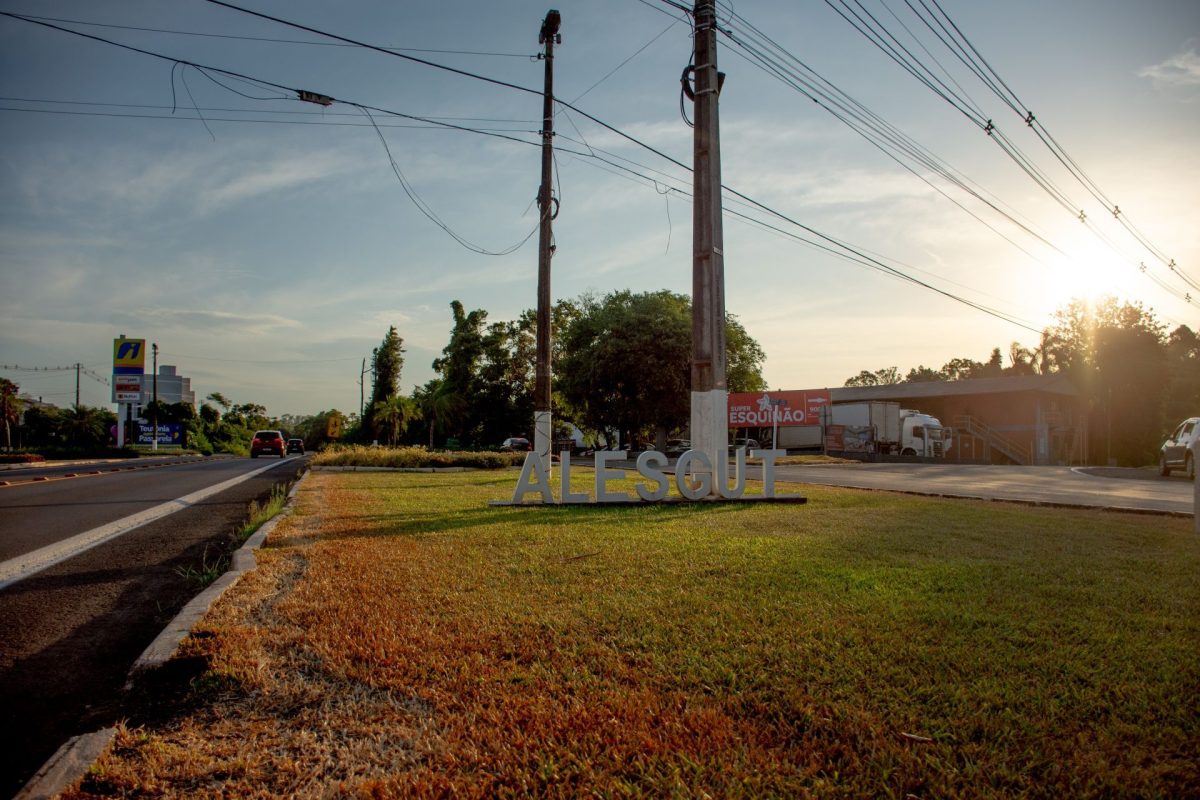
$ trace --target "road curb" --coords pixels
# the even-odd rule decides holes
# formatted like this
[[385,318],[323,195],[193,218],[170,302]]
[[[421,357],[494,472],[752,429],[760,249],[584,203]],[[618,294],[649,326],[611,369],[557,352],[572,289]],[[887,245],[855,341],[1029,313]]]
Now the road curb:
[[177,648],[218,599],[246,573],[254,570],[257,566],[254,551],[260,548],[277,524],[292,513],[295,496],[307,473],[298,479],[289,492],[283,509],[259,528],[232,556],[230,569],[187,604],[152,642],[134,663],[129,672],[126,688],[130,688],[134,678],[146,671],[156,669],[170,660]]
[[[230,569],[187,604],[141,654],[130,669],[125,686],[128,691],[136,677],[164,665],[174,654],[179,645],[219,598],[246,573],[254,570],[257,565],[254,551],[260,547],[278,523],[293,512],[295,496],[309,472],[305,472],[292,486],[283,509],[259,528],[233,555]],[[62,745],[15,796],[13,800],[37,800],[52,798],[86,775],[98,759],[107,752],[115,736],[115,728],[110,727],[72,738]]]
[[73,737],[61,746],[20,791],[14,796],[14,800],[50,800],[86,774],[92,766],[108,749],[115,736],[116,730],[110,727],[91,733]]
[[398,467],[352,466],[332,465],[328,466],[313,466],[309,468],[316,471],[345,472],[388,472],[411,473],[454,473],[472,471],[477,471],[477,468],[461,467]]

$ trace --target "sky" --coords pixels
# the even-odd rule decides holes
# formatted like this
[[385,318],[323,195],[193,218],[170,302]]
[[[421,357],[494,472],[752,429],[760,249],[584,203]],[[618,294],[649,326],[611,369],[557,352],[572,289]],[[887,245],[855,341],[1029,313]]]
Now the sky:
[[[74,402],[75,372],[12,370],[82,364],[103,379],[111,372],[113,337],[151,340],[203,398],[213,391],[279,415],[359,410],[361,363],[394,324],[405,341],[402,392],[427,381],[450,332],[452,300],[505,321],[536,305],[538,148],[544,65],[533,57],[548,5],[512,0],[423,3],[243,0],[255,11],[532,90],[524,92],[334,40],[200,0],[137,2],[0,0],[0,9],[160,54],[163,60],[9,17],[0,17],[0,376],[59,406]],[[1200,147],[1200,5],[1191,0],[1009,0],[1003,3],[939,0],[947,16],[1016,97],[1154,249],[1178,265],[1175,274],[1073,178],[1029,126],[928,31],[905,0],[859,0],[868,11],[978,110],[963,114],[899,67],[822,0],[727,0],[719,4],[718,63],[727,76],[720,98],[723,183],[791,219],[934,287],[923,287],[797,241],[815,235],[725,194],[725,208],[779,229],[725,215],[726,306],[765,349],[764,378],[776,390],[838,386],[864,368],[940,366],[955,356],[986,360],[993,347],[1030,346],[1071,298],[1116,297],[1145,304],[1168,327],[1200,325],[1200,295],[1179,273],[1200,281]],[[574,111],[556,114],[554,298],[622,290],[691,292],[691,174]],[[681,163],[691,164],[692,131],[681,114],[679,76],[692,57],[687,17],[662,0],[559,1],[562,40],[554,59],[556,97]],[[902,166],[822,108],[751,61],[758,31],[963,176],[1004,216],[921,165]],[[1087,226],[1029,177],[969,115],[992,121],[1072,207],[1086,211]],[[109,387],[85,373],[81,402],[109,406]],[[269,83],[336,98],[329,107],[306,103]],[[515,138],[518,142],[386,114],[395,112]],[[213,66],[266,84],[196,68]]]

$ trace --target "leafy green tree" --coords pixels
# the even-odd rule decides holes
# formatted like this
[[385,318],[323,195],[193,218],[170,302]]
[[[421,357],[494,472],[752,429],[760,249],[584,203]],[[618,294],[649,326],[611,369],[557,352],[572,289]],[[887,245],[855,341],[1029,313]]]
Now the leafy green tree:
[[618,431],[630,442],[650,428],[676,429],[688,423],[690,402],[691,318],[688,298],[665,290],[651,293],[614,292],[600,300],[586,299],[581,317],[563,334],[565,355],[560,365],[558,383],[564,395],[580,410],[587,427],[606,432]]
[[80,405],[70,409],[59,410],[60,419],[59,430],[64,441],[69,445],[82,450],[97,450],[107,447],[111,425],[116,423],[116,416],[109,410]]
[[210,400],[217,404],[223,411],[228,412],[232,406],[232,402],[220,392],[213,392],[208,395],[206,399]]
[[983,368],[983,363],[967,358],[954,358],[941,367],[940,372],[946,380],[953,381],[977,377]]
[[[562,354],[556,369],[557,385],[575,423],[608,434],[618,430],[629,442],[653,432],[657,439],[686,425],[690,418],[692,309],[689,297],[664,290],[637,294],[627,291],[614,292],[601,299],[586,295],[577,300],[577,313],[561,334]],[[766,354],[732,314],[726,319],[727,385],[731,391],[749,391],[766,387],[760,371]]]
[[854,387],[888,385],[892,385],[902,382],[898,367],[891,366],[879,369],[873,372],[865,370],[847,380],[844,385],[848,387]]
[[729,392],[754,392],[765,391],[768,387],[762,375],[762,366],[767,357],[762,348],[749,334],[734,314],[726,313],[727,384]]
[[1169,375],[1166,394],[1165,423],[1169,426],[1197,413],[1200,408],[1200,337],[1186,325],[1181,325],[1168,335],[1166,344],[1167,366]]
[[454,322],[449,342],[443,350],[443,356],[433,361],[433,368],[441,374],[441,381],[432,400],[434,417],[442,431],[459,439],[462,444],[478,444],[479,433],[473,416],[475,392],[479,384],[478,371],[484,356],[484,341],[487,312],[481,309],[466,312],[460,301],[456,300],[451,303]]
[[372,371],[373,379],[371,396],[365,415],[365,427],[374,438],[379,438],[380,432],[374,421],[374,409],[398,395],[400,378],[403,365],[403,340],[393,324],[388,330],[379,346],[374,348],[372,356]]
[[940,371],[922,365],[915,368],[910,369],[905,378],[905,382],[915,382],[942,381],[946,380],[945,375]]

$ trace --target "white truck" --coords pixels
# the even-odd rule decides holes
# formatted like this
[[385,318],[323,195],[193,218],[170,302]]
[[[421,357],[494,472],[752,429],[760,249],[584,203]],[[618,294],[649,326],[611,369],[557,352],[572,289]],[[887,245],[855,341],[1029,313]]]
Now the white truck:
[[877,453],[940,458],[945,456],[952,443],[952,430],[941,425],[939,419],[915,410],[900,408],[899,403],[890,401],[865,401],[826,406],[823,421],[827,431],[829,426],[844,426],[843,437],[846,450],[864,450]]
[[891,401],[865,401],[824,406],[821,425],[779,426],[777,433],[777,448],[794,450],[819,450],[825,447],[829,426],[842,426],[840,447],[845,450],[940,458],[945,456],[952,443],[953,430],[942,426],[937,418],[909,409],[901,409],[899,403]]
[[910,409],[899,410],[901,430],[901,436],[899,453],[902,455],[944,458],[953,444],[953,429],[943,426],[937,418]]

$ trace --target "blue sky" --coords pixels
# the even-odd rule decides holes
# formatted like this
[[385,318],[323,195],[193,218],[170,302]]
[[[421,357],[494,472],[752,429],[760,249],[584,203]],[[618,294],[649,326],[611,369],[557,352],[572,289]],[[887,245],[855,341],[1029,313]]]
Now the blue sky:
[[[265,404],[273,414],[357,409],[360,361],[395,323],[406,343],[403,391],[432,377],[430,362],[447,342],[452,299],[507,320],[535,304],[536,235],[509,256],[491,257],[469,252],[419,212],[393,173],[377,133],[361,110],[339,102],[326,109],[223,77],[221,87],[197,71],[9,18],[0,20],[0,363],[33,366],[84,364],[103,374],[111,368],[111,339],[120,334],[153,340],[198,390]],[[1055,252],[940,179],[930,179],[1013,242],[977,221],[818,107],[748,62],[722,37],[719,63],[728,76],[721,98],[723,181],[806,225],[880,255],[921,280],[1041,328],[1070,297],[1110,293],[1150,305],[1167,324],[1200,324],[1194,292],[1157,262],[1075,183],[1019,119],[927,35],[922,42],[986,114],[1081,207],[1112,248],[1054,203],[977,128],[879,52],[825,3],[740,0],[720,12],[736,34],[748,22],[965,175],[1064,253]],[[1200,154],[1194,144],[1200,113],[1200,6],[1193,2],[943,2],[942,7],[1025,104],[1147,238],[1194,278],[1200,278]],[[1036,342],[1031,331],[737,219],[725,219],[727,305],[766,349],[765,376],[774,389],[835,386],[862,369],[940,365],[956,355],[984,359],[993,346]],[[70,20],[58,24],[170,56],[389,110],[537,139],[540,98],[358,48],[282,43],[262,39],[329,41],[198,0],[170,2],[4,2],[0,11]],[[559,153],[554,297],[621,289],[690,291],[690,204],[666,187],[689,188],[686,172],[567,111],[555,118],[560,148],[604,150],[659,178],[657,187],[584,156]],[[691,163],[691,132],[680,117],[678,77],[690,56],[690,28],[660,0],[565,1],[555,94],[682,162]],[[539,158],[537,147],[373,115],[398,166],[421,200],[457,234],[489,250],[506,250],[534,230]],[[410,53],[540,91],[537,32],[548,5],[524,2],[342,3],[246,1],[247,7],[380,46],[505,54]],[[74,375],[1,372],[32,392],[65,405],[73,400]],[[862,0],[892,30],[923,30],[903,0]],[[109,389],[85,377],[83,402],[106,404]],[[1137,270],[1142,260],[1170,291]]]

